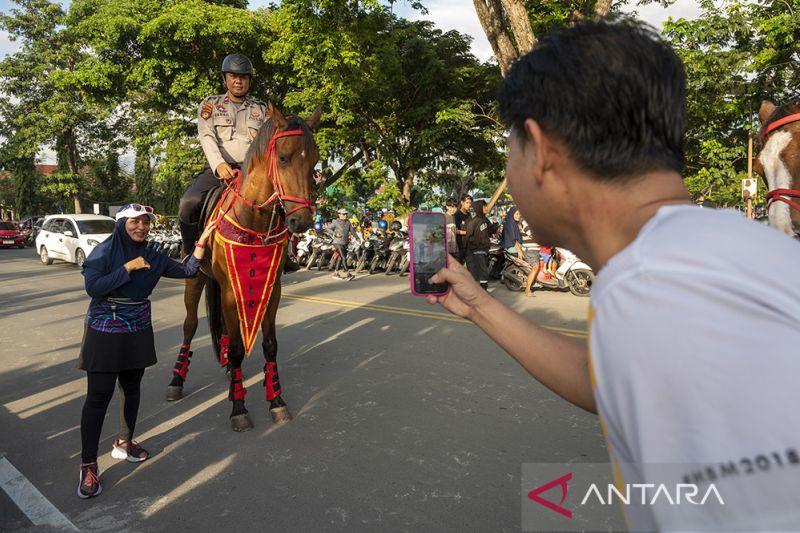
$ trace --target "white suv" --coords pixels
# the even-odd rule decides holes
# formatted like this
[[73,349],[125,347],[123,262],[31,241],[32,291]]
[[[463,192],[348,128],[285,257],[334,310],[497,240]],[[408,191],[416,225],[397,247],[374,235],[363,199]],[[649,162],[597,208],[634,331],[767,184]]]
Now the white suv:
[[40,231],[35,240],[36,248],[43,264],[49,265],[56,259],[74,263],[81,267],[86,259],[95,247],[113,233],[115,222],[113,218],[107,216],[88,214],[49,215],[45,220]]

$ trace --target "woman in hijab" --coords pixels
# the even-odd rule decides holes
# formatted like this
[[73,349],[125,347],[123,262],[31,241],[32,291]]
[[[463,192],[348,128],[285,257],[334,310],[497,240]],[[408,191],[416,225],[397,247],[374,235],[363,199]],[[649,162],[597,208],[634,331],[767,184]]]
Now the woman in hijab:
[[519,223],[521,219],[521,214],[516,207],[511,207],[506,217],[504,225],[501,245],[509,254],[516,254],[518,258],[528,262],[531,266],[531,271],[527,278],[525,286],[525,294],[528,296],[533,296],[533,285],[540,268],[540,257],[538,252],[526,253],[522,247],[523,239]]
[[115,229],[111,236],[96,247],[85,262],[83,271],[86,292],[92,297],[85,320],[85,330],[78,366],[87,372],[87,394],[81,418],[82,458],[78,496],[85,499],[101,494],[97,456],[103,421],[117,381],[123,394],[120,404],[120,435],[113,445],[112,458],[141,463],[149,457],[149,453],[132,440],[138,412],[141,381],[145,368],[156,363],[149,296],[161,277],[184,278],[196,276],[203,256],[205,244],[213,230],[213,224],[207,227],[196,244],[193,253],[183,264],[147,248],[145,240],[155,219],[152,207],[129,203],[117,212]]
[[479,200],[471,204],[476,215],[467,224],[465,229],[466,233],[465,237],[466,261],[468,270],[484,289],[488,289],[489,278],[488,267],[488,253],[490,246],[490,236],[497,230],[497,226],[487,219],[488,209],[485,201]]

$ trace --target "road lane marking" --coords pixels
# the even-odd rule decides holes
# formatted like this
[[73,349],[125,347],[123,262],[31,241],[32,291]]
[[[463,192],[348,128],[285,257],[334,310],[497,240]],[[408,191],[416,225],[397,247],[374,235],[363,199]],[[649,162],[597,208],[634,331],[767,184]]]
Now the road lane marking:
[[[348,308],[373,310],[383,312],[430,319],[450,321],[462,323],[472,323],[467,320],[448,313],[419,310],[343,300],[339,300],[312,296],[299,295],[284,291],[281,296],[285,298]],[[545,324],[544,328],[571,336],[585,339],[588,336],[585,330],[574,329],[555,326],[546,326]]]
[[2,457],[0,461],[0,485],[9,497],[35,526],[51,526],[67,531],[79,531],[77,527],[68,519],[36,489],[34,485],[17,470],[6,458]]
[[[344,300],[332,299],[314,296],[301,295],[282,290],[282,298],[304,301],[346,308],[371,310],[376,311],[420,318],[450,321],[460,323],[472,323],[467,320],[449,313],[419,310]],[[572,337],[586,340],[588,336],[586,330],[561,327],[558,326],[540,325],[546,329],[560,333]]]

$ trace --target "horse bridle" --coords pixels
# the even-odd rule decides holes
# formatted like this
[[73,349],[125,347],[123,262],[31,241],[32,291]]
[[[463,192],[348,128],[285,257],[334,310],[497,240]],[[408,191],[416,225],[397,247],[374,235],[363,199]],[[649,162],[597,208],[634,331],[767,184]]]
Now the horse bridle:
[[[768,192],[766,196],[767,202],[767,213],[774,202],[783,202],[800,212],[800,204],[786,197],[796,198],[800,197],[800,190],[792,189],[775,189]],[[769,135],[779,128],[785,125],[796,122],[800,122],[800,113],[796,113],[784,117],[764,126],[759,135],[766,141]]]
[[[308,209],[313,212],[316,208],[313,201],[309,198],[303,198],[285,195],[280,176],[277,164],[276,149],[277,140],[284,137],[304,135],[304,131],[299,129],[280,132],[276,132],[270,139],[265,157],[268,174],[272,179],[274,192],[270,197],[260,204],[255,204],[247,199],[240,193],[239,189],[241,185],[241,173],[237,174],[236,178],[226,185],[226,186],[238,199],[250,207],[257,210],[265,209],[277,201],[283,209],[286,216],[302,209]],[[300,204],[293,209],[287,211],[283,202],[288,202]]]

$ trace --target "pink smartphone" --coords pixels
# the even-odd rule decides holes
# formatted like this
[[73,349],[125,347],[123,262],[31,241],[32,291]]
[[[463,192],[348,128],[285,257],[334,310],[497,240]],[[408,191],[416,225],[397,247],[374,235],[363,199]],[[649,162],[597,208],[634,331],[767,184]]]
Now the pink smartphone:
[[430,279],[434,274],[447,265],[448,251],[446,233],[446,219],[443,213],[416,211],[411,214],[409,221],[410,257],[410,278],[411,292],[417,296],[432,295],[440,296],[446,294],[449,289],[448,283],[431,283]]

